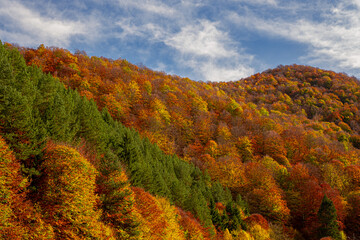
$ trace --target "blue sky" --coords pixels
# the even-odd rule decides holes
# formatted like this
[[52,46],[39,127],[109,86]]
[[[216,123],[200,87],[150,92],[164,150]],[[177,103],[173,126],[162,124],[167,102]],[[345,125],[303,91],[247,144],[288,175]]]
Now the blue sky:
[[4,42],[16,43],[22,46],[37,47],[41,44],[65,48],[71,51],[84,50],[88,55],[102,56],[114,59],[123,58],[132,63],[144,65],[152,69],[189,78],[194,80],[213,81],[224,81],[237,80],[279,65],[295,64],[303,64],[346,73],[360,78],[360,0],[227,0],[210,1],[196,0],[89,0],[85,1],[75,0],[36,0],[0,0],[0,39]]

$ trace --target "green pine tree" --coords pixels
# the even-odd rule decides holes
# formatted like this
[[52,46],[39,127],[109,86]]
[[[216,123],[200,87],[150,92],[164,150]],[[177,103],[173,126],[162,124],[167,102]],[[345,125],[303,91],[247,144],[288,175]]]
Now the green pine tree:
[[214,226],[216,226],[216,227],[221,229],[221,217],[218,211],[216,210],[214,201],[211,199],[209,206],[210,210],[211,218]]
[[240,212],[237,207],[233,202],[229,202],[226,206],[226,213],[228,217],[228,222],[226,227],[230,232],[236,230],[242,222],[241,215],[240,217]]
[[336,221],[337,217],[337,215],[335,207],[332,201],[331,201],[325,194],[317,215],[320,223],[320,226],[318,230],[319,238],[326,237],[331,237],[336,240],[341,240],[341,237],[338,224]]

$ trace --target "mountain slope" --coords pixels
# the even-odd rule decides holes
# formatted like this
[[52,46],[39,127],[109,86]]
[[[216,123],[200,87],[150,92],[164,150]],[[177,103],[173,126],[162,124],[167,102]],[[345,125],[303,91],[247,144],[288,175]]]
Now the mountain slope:
[[[216,182],[211,181],[208,175],[201,172],[199,168],[174,156],[164,154],[158,147],[142,137],[134,130],[127,128],[118,122],[114,121],[106,109],[100,112],[94,102],[80,96],[76,91],[66,88],[56,79],[37,68],[26,66],[24,59],[14,47],[0,44],[0,135],[5,139],[2,143],[4,153],[1,159],[1,192],[0,199],[1,207],[7,214],[1,215],[0,230],[1,238],[28,239],[65,238],[84,239],[145,239],[154,238],[151,233],[159,231],[156,238],[165,238],[173,233],[188,238],[215,238],[222,235],[222,231],[215,229],[211,219],[211,210],[208,205],[212,201],[224,204],[232,204],[232,198],[229,191]],[[160,216],[147,212],[145,207],[158,210]],[[236,228],[238,223],[226,223]],[[155,216],[159,221],[152,221]]]
[[[230,189],[233,197],[239,199],[238,206],[246,205],[245,200],[251,213],[260,213],[273,223],[272,232],[278,227],[280,233],[285,231],[288,236],[302,236],[307,239],[316,238],[318,226],[317,213],[325,193],[335,205],[340,229],[345,229],[349,236],[359,236],[359,230],[352,224],[359,221],[354,212],[358,211],[356,204],[359,198],[359,149],[360,145],[359,126],[359,105],[360,89],[358,80],[345,75],[305,66],[281,66],[236,82],[210,83],[197,82],[135,66],[124,60],[113,60],[88,56],[81,52],[73,54],[66,50],[41,46],[37,49],[20,49],[27,63],[40,66],[44,72],[50,73],[57,78],[69,89],[75,89],[82,95],[95,101],[99,109],[107,109],[113,118],[128,126],[136,129],[167,153],[175,154],[209,173],[211,177]],[[133,148],[127,155],[121,156],[127,163],[131,163]],[[131,173],[139,178],[146,176],[135,168]],[[158,193],[166,194],[167,188],[159,188]],[[174,197],[174,201],[187,198],[181,195]],[[167,172],[158,172],[156,176],[164,176]],[[203,220],[216,213],[203,215]],[[175,173],[182,172],[182,168],[176,168]],[[235,236],[241,233],[234,231],[230,232]],[[148,159],[140,165],[147,166]],[[228,228],[218,224],[218,229]],[[221,206],[215,212],[222,213]],[[202,212],[191,207],[193,212]],[[216,219],[212,218],[212,222],[216,225]]]

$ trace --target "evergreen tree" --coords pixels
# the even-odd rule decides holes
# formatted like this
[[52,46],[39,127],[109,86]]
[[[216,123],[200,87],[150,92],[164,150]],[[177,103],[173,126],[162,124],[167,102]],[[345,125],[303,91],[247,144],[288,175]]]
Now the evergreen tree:
[[221,217],[218,211],[216,210],[214,201],[212,200],[211,200],[209,205],[211,217],[212,221],[214,226],[221,229],[222,228],[221,223],[222,223],[221,221]]
[[227,189],[224,190],[224,187],[219,183],[221,182],[217,181],[216,182],[212,184],[211,191],[213,197],[215,202],[218,202],[227,203],[232,200],[231,192]]
[[242,199],[241,195],[239,193],[236,198],[236,203],[242,210],[245,215],[249,215],[250,213],[249,207],[246,201]]
[[340,234],[339,227],[336,220],[337,219],[337,215],[335,207],[332,201],[325,195],[324,196],[322,202],[317,215],[320,223],[320,226],[318,230],[319,238],[326,237],[331,237],[336,240],[341,240],[341,236]]
[[130,165],[134,163],[138,160],[140,154],[139,150],[134,141],[132,137],[132,134],[128,131],[126,131],[123,136],[121,145],[120,146],[122,150],[122,151],[120,154],[120,156],[125,163]]
[[226,206],[226,212],[229,218],[228,224],[227,225],[227,229],[229,229],[229,231],[232,231],[237,229],[241,221],[240,213],[236,206],[235,207],[233,203],[228,203]]
[[[29,74],[26,70],[27,68],[24,61],[19,53],[14,50],[8,50],[1,44],[0,51],[0,120],[1,118],[0,126],[2,134],[10,145],[19,159],[23,160],[27,160],[30,156],[34,157],[40,153],[46,137],[46,132],[38,111],[34,106],[35,97],[37,92]],[[35,165],[31,160],[24,163],[26,167],[31,168]]]

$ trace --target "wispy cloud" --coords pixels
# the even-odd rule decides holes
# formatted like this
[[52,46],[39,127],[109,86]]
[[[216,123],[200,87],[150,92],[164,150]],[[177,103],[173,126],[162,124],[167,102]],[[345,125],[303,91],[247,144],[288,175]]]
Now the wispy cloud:
[[272,64],[261,59],[261,53],[254,51],[249,43],[253,35],[260,36],[264,49],[269,42],[279,39],[291,41],[309,47],[303,57],[296,56],[300,64],[310,64],[339,71],[346,71],[360,77],[360,0],[343,0],[336,3],[324,0],[232,0],[223,2],[196,0],[88,0],[85,5],[81,0],[66,1],[44,0],[33,1],[21,0],[0,0],[0,39],[6,41],[34,47],[40,44],[76,49],[81,48],[93,54],[134,59],[150,67],[159,68],[168,72],[190,77],[196,80],[225,81],[238,79],[253,74],[255,70],[260,71]]
[[224,81],[237,80],[253,73],[255,71],[250,66],[253,56],[245,53],[244,49],[238,49],[229,35],[218,27],[219,23],[206,20],[196,20],[193,22],[176,22],[180,25],[185,24],[178,31],[174,31],[178,26],[174,26],[170,28],[152,23],[136,25],[127,19],[123,19],[116,24],[123,29],[119,36],[120,38],[141,37],[154,42],[160,42],[164,44],[175,51],[174,60],[179,64],[185,67],[192,69],[193,74],[200,80],[209,81]]
[[244,50],[237,48],[229,35],[225,32],[219,29],[216,22],[211,22],[207,20],[200,20],[198,23],[185,26],[177,33],[169,36],[164,41],[164,43],[178,51],[180,63],[192,68],[194,71],[199,73],[199,77],[204,80],[213,81],[226,81],[235,80],[253,73],[253,69],[250,66],[253,56],[246,54]]
[[307,55],[301,58],[310,64],[316,64],[323,67],[341,70],[347,69],[355,74],[360,74],[360,13],[359,9],[360,5],[360,0],[346,0],[336,5],[320,4],[322,13],[316,20],[298,16],[291,19],[282,19],[281,17],[269,19],[250,13],[246,15],[240,15],[236,13],[229,14],[229,18],[238,25],[245,26],[249,29],[255,30],[260,33],[275,37],[279,37],[302,43],[309,46],[309,50]]
[[114,35],[117,37],[125,40],[129,40],[129,38],[135,37],[144,38],[148,40],[146,41],[163,41],[167,38],[169,34],[171,34],[165,27],[152,22],[146,23],[135,23],[130,19],[126,18],[122,18],[124,19],[121,19],[115,23],[115,24],[122,30]]
[[44,43],[48,45],[54,45],[62,47],[68,47],[70,44],[73,37],[79,36],[90,35],[89,32],[95,30],[89,28],[87,24],[79,20],[72,20],[51,15],[54,11],[48,10],[49,15],[43,15],[35,9],[27,6],[20,1],[8,0],[0,0],[0,19],[1,23],[0,38],[11,42],[18,43],[22,45],[31,46],[35,44]]
[[149,13],[162,15],[167,16],[172,16],[175,14],[176,10],[173,8],[168,6],[160,1],[152,0],[118,0],[120,7],[124,7],[135,8],[145,12],[149,12]]
[[233,0],[231,1],[244,3],[248,4],[257,5],[277,5],[278,1],[276,0],[250,0],[252,1],[246,0]]
[[[145,20],[142,21],[137,18],[132,18],[127,16],[115,23],[122,29],[117,36],[123,40],[134,38],[141,38],[154,43],[161,43],[171,49],[173,60],[184,68],[191,69],[191,75],[199,80],[210,81],[226,81],[239,79],[253,73],[254,69],[250,66],[253,56],[246,53],[244,49],[239,48],[229,34],[221,28],[220,22],[201,19],[188,13],[196,12],[196,8],[201,7],[201,4],[191,3],[184,1],[173,9],[166,9],[170,12],[186,12],[190,15],[184,18],[184,14],[174,15],[168,16],[162,15],[162,19],[158,19],[154,16],[147,15]],[[136,2],[129,4],[140,8]],[[122,5],[129,5],[126,0]],[[150,1],[146,4],[155,3],[154,1]],[[164,70],[172,71],[170,67]]]

